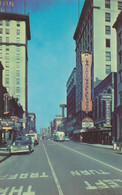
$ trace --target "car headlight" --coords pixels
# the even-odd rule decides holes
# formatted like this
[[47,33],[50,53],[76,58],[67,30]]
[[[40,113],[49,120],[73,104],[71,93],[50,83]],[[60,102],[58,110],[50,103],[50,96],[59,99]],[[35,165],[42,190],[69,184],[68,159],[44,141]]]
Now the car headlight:
[[26,146],[27,150],[29,147],[27,144]]

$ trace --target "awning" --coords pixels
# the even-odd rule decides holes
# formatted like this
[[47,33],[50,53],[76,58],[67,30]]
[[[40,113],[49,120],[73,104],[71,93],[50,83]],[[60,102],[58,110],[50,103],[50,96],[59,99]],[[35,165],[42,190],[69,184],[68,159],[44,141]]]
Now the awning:
[[81,129],[73,131],[73,134],[81,133],[88,132],[88,130],[86,129]]

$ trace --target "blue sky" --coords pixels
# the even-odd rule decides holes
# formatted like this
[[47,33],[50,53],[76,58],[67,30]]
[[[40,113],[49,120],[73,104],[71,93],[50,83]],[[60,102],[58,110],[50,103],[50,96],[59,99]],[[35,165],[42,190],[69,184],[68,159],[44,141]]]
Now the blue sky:
[[[37,131],[40,131],[40,128],[48,127],[50,120],[53,120],[56,114],[61,114],[61,109],[59,105],[66,102],[66,83],[72,71],[76,64],[75,53],[75,41],[73,40],[73,36],[77,25],[78,19],[78,0],[26,0],[26,13],[30,12],[29,13],[30,17],[30,21],[31,39],[28,44],[28,107],[28,111],[36,113],[36,123]],[[17,3],[20,10],[20,2],[21,4],[21,9],[25,10],[24,9],[22,2],[18,0]],[[80,0],[80,9],[84,1],[85,0]]]

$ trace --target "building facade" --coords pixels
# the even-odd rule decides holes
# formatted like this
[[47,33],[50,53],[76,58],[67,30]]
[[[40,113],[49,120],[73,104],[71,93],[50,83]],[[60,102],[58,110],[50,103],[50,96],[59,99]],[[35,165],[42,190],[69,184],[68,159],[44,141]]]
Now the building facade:
[[115,113],[116,118],[114,119],[118,120],[116,122],[116,130],[117,128],[116,136],[116,140],[114,141],[121,142],[122,144],[122,10],[121,12],[117,18],[116,22],[115,22],[113,27],[116,29],[117,39],[117,105]]
[[27,84],[28,86],[27,79],[27,72],[28,66],[27,68],[28,58],[28,40],[30,40],[30,32],[29,19],[29,15],[25,15],[12,13],[1,12],[0,15],[0,60],[2,63],[4,68],[3,75],[3,84],[7,89],[8,93],[15,98],[18,98],[18,102],[22,105],[23,109],[25,112],[25,117],[27,113]]
[[[114,127],[114,111],[116,107],[117,103],[116,90],[117,92],[117,73],[113,72],[111,72],[100,84],[95,87],[94,92],[94,120],[95,126],[97,130],[93,133],[94,138],[97,143],[102,143],[102,139],[107,145],[108,143],[110,144],[112,140],[115,140],[116,136],[116,130]],[[94,134],[95,132],[95,136]]]
[[81,103],[83,94],[82,85],[83,87],[82,78],[83,70],[81,64],[81,53],[82,53],[87,49],[92,55],[92,73],[91,77],[93,86],[92,87],[92,94],[94,94],[94,87],[96,87],[106,76],[110,74],[110,72],[116,72],[117,70],[116,45],[116,35],[114,30],[112,27],[113,23],[114,23],[117,16],[122,8],[122,2],[120,1],[114,0],[116,1],[108,0],[85,0],[85,2],[78,22],[74,35],[74,39],[76,43],[76,112],[79,118],[83,117],[81,113]]

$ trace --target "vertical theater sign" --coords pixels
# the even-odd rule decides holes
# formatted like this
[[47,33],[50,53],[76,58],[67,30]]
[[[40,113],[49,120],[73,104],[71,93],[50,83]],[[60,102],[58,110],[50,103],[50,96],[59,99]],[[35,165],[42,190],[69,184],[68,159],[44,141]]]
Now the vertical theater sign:
[[81,54],[82,75],[82,95],[81,110],[87,113],[91,111],[92,111],[92,99],[91,95],[92,85],[91,81],[92,69],[92,55],[87,51]]

